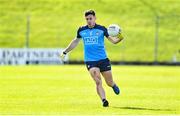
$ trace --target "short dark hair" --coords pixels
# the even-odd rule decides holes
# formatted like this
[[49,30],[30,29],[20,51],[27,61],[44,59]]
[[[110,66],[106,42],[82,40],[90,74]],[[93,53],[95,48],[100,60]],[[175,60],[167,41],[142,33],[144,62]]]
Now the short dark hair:
[[95,11],[90,9],[90,10],[85,11],[85,15],[84,13],[85,16],[91,15],[95,16]]

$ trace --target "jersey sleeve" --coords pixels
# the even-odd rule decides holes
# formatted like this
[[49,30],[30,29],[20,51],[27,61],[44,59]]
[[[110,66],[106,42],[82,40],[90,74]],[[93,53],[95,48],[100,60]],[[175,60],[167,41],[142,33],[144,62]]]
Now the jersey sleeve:
[[82,38],[80,34],[80,31],[81,27],[79,27],[79,29],[77,31],[77,36],[75,37],[79,38]]
[[109,35],[106,27],[104,27],[104,36],[109,37]]

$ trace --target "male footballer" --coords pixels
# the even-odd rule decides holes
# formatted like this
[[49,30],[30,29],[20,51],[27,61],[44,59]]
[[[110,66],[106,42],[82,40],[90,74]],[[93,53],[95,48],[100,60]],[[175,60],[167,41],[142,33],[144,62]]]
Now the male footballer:
[[91,10],[87,10],[84,15],[87,23],[87,25],[80,27],[77,32],[77,36],[73,39],[66,49],[65,48],[61,54],[61,58],[63,59],[67,53],[74,49],[82,38],[84,45],[84,57],[85,63],[90,74],[94,81],[95,81],[97,93],[101,99],[104,107],[108,107],[109,105],[108,101],[107,101],[104,89],[102,85],[101,75],[103,76],[107,85],[113,89],[114,93],[118,95],[120,92],[120,91],[117,85],[113,80],[111,69],[111,65],[106,53],[104,42],[104,36],[111,42],[114,44],[116,44],[120,42],[123,38],[122,34],[120,33],[115,37],[109,36],[109,35],[106,28],[105,27],[98,24],[96,24],[96,16],[95,11]]

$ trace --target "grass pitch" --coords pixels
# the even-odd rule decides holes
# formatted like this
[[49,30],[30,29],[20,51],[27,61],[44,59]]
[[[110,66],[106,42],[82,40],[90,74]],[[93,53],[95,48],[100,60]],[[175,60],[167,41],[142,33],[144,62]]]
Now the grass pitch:
[[100,100],[96,93],[95,85],[84,65],[74,65],[70,66],[66,65],[67,66],[6,66],[0,67],[0,114],[81,114],[86,115],[95,114],[99,115],[132,114],[150,114],[154,115],[159,114],[180,114],[180,68],[178,67],[145,66],[112,66],[113,73],[114,79],[121,89],[121,94],[118,96],[113,93],[112,89],[107,86],[103,80],[103,82],[107,97],[110,103],[110,107],[106,108],[103,108]]

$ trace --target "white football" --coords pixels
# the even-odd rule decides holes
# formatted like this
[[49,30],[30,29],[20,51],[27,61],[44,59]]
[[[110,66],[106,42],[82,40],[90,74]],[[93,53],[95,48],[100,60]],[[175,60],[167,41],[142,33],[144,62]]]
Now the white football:
[[108,29],[108,34],[113,37],[117,36],[121,31],[120,25],[119,27],[117,24],[111,24],[111,26],[110,24],[108,28],[107,31]]

